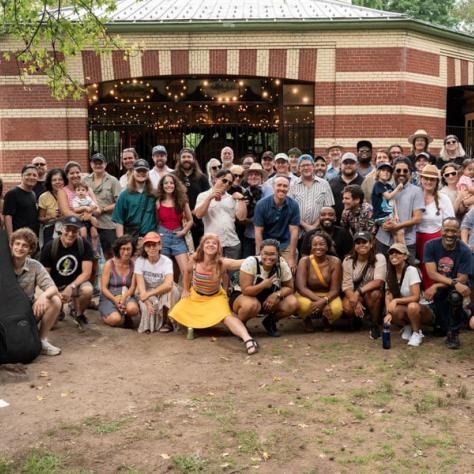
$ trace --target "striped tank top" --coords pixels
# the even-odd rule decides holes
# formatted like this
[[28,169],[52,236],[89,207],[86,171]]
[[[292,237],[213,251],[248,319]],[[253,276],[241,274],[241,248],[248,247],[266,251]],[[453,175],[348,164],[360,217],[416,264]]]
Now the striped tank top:
[[215,294],[219,292],[221,282],[220,277],[212,279],[212,274],[199,272],[194,268],[192,278],[192,285],[194,289],[197,293],[201,295],[210,296]]

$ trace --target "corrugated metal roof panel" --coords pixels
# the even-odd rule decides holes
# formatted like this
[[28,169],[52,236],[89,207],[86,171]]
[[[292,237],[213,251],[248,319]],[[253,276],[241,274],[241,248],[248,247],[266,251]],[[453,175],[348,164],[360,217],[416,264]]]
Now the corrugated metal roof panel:
[[[109,17],[112,22],[155,22],[159,21],[170,22],[231,21],[275,21],[310,20],[363,19],[406,18],[406,16],[398,13],[388,12],[356,6],[341,0],[180,0],[116,0],[117,9]],[[104,12],[99,9],[95,12],[100,17]]]

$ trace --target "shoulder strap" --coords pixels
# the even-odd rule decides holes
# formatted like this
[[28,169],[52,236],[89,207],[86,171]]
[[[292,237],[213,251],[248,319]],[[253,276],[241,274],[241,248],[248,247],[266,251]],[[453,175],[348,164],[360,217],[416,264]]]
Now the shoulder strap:
[[256,276],[259,276],[260,274],[260,266],[259,261],[257,256],[254,257],[254,258],[256,262]]
[[78,248],[79,257],[81,258],[84,254],[84,242],[82,238],[83,237],[78,236],[77,238]]
[[59,242],[60,238],[58,237],[57,237],[53,240],[51,250],[51,256],[53,261],[56,261],[58,253],[59,246]]
[[354,290],[358,289],[363,281],[368,271],[370,266],[369,263],[367,263],[364,268],[360,276],[357,281],[353,282],[353,284]]
[[316,260],[312,254],[310,257],[310,261],[313,268],[317,277],[320,281],[325,287],[329,287],[329,286],[324,277],[322,273]]

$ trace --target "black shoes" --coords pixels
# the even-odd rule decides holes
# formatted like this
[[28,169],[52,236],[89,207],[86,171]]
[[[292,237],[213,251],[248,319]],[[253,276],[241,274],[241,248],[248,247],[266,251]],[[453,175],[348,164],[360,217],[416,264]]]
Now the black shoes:
[[376,324],[372,324],[369,334],[370,339],[376,340],[376,339],[380,338],[380,329],[378,325]]
[[279,332],[277,328],[276,322],[273,316],[274,315],[268,315],[262,320],[262,324],[266,330],[268,334],[272,337],[280,337],[281,334]]
[[460,348],[460,341],[458,332],[451,332],[451,331],[447,333],[447,337],[445,342],[448,349],[451,349],[456,350]]

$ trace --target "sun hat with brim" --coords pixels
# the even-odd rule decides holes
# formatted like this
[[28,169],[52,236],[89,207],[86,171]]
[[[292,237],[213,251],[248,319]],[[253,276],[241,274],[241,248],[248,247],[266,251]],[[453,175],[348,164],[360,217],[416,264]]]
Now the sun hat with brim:
[[358,240],[363,240],[367,242],[370,242],[372,239],[372,237],[370,233],[369,232],[362,231],[355,233],[353,236],[353,241],[355,242]]
[[160,234],[159,234],[155,232],[148,232],[143,238],[142,243],[143,245],[149,242],[156,243],[160,243],[161,241],[161,239]]
[[266,179],[268,175],[268,174],[262,167],[260,163],[252,163],[248,169],[244,171],[244,177],[247,178],[249,173],[252,172],[259,172],[262,177],[262,179]]
[[331,142],[326,148],[326,152],[333,148],[337,148],[341,150],[342,151],[344,147],[340,144],[336,142]]
[[433,178],[440,179],[439,169],[434,165],[430,164],[427,164],[422,170],[420,174],[420,176],[429,178]]
[[408,137],[408,142],[411,144],[413,144],[416,138],[424,138],[426,139],[428,143],[430,143],[434,140],[433,139],[425,130],[421,129],[420,129],[415,132],[415,133]]
[[401,243],[395,243],[391,245],[388,251],[389,254],[392,250],[394,250],[405,255],[410,255],[408,249],[405,244]]

